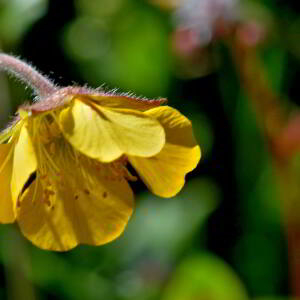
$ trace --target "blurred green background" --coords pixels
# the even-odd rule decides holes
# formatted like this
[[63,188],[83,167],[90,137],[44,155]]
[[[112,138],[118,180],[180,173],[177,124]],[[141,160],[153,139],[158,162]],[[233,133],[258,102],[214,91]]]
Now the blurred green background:
[[[102,247],[80,246],[66,253],[55,253],[40,250],[34,247],[20,235],[15,225],[0,225],[0,299],[153,300],[242,300],[246,299],[269,300],[291,299],[287,244],[284,232],[282,211],[271,157],[252,108],[240,84],[228,47],[221,41],[215,41],[213,37],[203,45],[201,39],[192,40],[180,35],[180,25],[196,26],[182,7],[192,0],[152,0],[0,0],[0,50],[24,58],[61,86],[77,84],[108,89],[118,88],[120,92],[130,92],[150,98],[167,97],[170,104],[192,120],[196,137],[202,149],[202,159],[197,169],[187,176],[187,184],[179,195],[171,199],[160,199],[150,194],[140,182],[133,185],[136,195],[136,210],[123,235],[117,240]],[[299,104],[300,44],[300,5],[287,0],[241,1],[243,12],[238,16],[258,20],[268,31],[268,37],[259,49],[270,81],[274,90],[286,96],[295,106]],[[3,128],[20,104],[33,98],[31,91],[2,73],[0,79],[0,95],[1,101],[0,122]],[[210,25],[209,16],[199,12],[198,18],[200,30]]]

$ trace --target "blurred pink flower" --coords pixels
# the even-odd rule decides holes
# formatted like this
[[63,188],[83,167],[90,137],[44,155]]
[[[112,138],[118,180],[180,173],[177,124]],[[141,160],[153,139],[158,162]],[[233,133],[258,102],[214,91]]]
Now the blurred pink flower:
[[197,44],[201,47],[205,46],[211,42],[214,38],[215,34],[219,33],[223,29],[218,28],[220,24],[230,24],[238,19],[239,15],[238,0],[187,0],[178,9],[175,13],[175,21],[177,24],[177,26],[183,29],[187,29],[194,32],[193,36],[193,40],[197,39]]

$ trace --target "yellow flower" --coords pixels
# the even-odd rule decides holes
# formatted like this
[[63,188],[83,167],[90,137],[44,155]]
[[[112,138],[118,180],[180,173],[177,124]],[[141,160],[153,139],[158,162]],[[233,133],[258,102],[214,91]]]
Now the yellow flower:
[[154,194],[164,197],[171,197],[178,193],[183,186],[185,174],[195,168],[200,158],[200,150],[193,136],[191,122],[176,110],[167,106],[159,106],[163,100],[150,101],[122,96],[97,93],[73,87],[60,90],[42,101],[20,108],[18,121],[0,136],[0,178],[1,182],[0,197],[0,222],[7,223],[17,221],[22,232],[32,243],[44,249],[63,251],[70,249],[79,244],[99,245],[112,241],[122,233],[132,213],[134,205],[133,193],[127,181],[135,179],[125,167],[128,162],[132,165],[145,183]]

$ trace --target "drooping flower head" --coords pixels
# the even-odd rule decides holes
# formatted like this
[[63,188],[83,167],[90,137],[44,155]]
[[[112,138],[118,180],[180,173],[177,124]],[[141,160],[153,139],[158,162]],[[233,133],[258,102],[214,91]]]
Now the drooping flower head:
[[0,223],[17,222],[24,236],[40,248],[59,251],[69,250],[79,244],[100,245],[112,241],[122,233],[132,213],[134,205],[133,193],[127,181],[137,180],[127,169],[127,165],[131,164],[148,187],[154,194],[164,197],[172,197],[183,188],[185,175],[196,167],[200,158],[200,149],[194,138],[190,121],[176,110],[168,106],[160,106],[165,100],[145,100],[133,97],[78,87],[58,88],[26,64],[10,56],[0,54],[0,66],[14,73],[32,86],[37,92],[39,99],[30,105],[23,105],[18,110],[14,123],[0,135]]

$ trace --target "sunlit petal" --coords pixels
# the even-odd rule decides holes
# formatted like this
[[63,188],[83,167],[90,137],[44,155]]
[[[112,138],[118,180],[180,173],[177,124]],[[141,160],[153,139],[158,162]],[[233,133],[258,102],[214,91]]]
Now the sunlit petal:
[[69,142],[78,150],[88,156],[103,162],[109,162],[118,158],[123,154],[147,157],[157,154],[162,148],[165,142],[165,136],[163,128],[158,121],[149,116],[137,111],[126,109],[114,109],[104,108],[98,105],[89,106],[75,99],[73,106],[62,111],[60,115],[60,122],[63,133]]
[[0,191],[0,223],[11,223],[15,221],[15,216],[13,208],[13,204],[11,194],[11,186],[10,186],[12,175],[13,151],[13,142],[8,144],[4,144],[0,145],[0,180],[1,184]]
[[196,167],[200,159],[201,153],[193,135],[191,122],[176,110],[166,106],[147,111],[146,113],[154,117],[162,123],[166,133],[166,143],[162,151],[158,154],[149,158],[145,158],[130,156],[129,160],[134,167],[138,172],[143,180],[154,194],[164,197],[170,197],[175,195],[180,191],[184,184],[185,180],[185,175]]
[[141,99],[134,97],[123,95],[98,94],[91,94],[86,96],[89,99],[96,102],[97,104],[105,107],[116,108],[125,108],[143,111],[148,110],[152,108],[154,108],[166,102],[166,99],[162,99],[152,100]]
[[79,165],[76,166],[76,173],[74,169],[75,162],[69,157],[62,156],[56,162],[62,171],[61,175],[57,178],[53,175],[44,180],[38,179],[23,195],[20,208],[18,212],[18,222],[23,234],[37,246],[44,249],[59,251],[66,251],[80,244],[99,245],[107,243],[118,237],[123,231],[132,213],[133,207],[133,194],[126,180],[119,178],[115,178],[108,165],[98,163],[97,167],[91,160],[83,158],[79,158]]
[[19,196],[25,184],[29,178],[32,173],[36,171],[37,167],[37,161],[35,153],[29,133],[26,124],[22,126],[22,127],[18,141],[16,143],[13,160],[13,167],[12,176],[11,187],[13,203],[16,203]]

